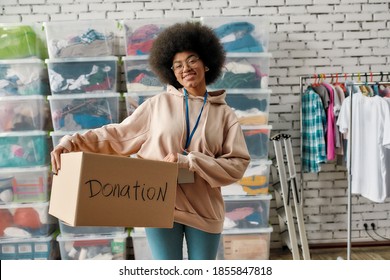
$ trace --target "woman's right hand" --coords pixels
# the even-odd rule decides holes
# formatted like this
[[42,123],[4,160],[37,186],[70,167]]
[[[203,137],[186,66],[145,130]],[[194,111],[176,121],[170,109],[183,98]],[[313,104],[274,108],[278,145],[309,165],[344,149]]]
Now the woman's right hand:
[[64,153],[69,153],[69,151],[65,148],[61,146],[56,146],[50,154],[51,156],[52,173],[57,174],[59,169],[61,168],[61,154]]

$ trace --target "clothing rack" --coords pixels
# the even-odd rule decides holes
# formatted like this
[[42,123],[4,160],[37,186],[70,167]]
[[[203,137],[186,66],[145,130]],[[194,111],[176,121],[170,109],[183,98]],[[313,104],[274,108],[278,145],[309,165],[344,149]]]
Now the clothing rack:
[[[364,73],[363,75],[360,73],[342,73],[305,75],[300,77],[300,103],[302,100],[302,96],[304,92],[304,87],[307,83],[305,82],[309,79],[319,79],[324,81],[329,78],[334,79],[344,78],[349,95],[351,99],[350,104],[349,134],[352,135],[352,109],[353,105],[352,98],[353,98],[352,89],[353,86],[365,85],[386,84],[390,84],[389,76],[390,72],[372,72],[368,73]],[[351,258],[351,238],[352,234],[351,230],[352,226],[352,176],[351,172],[352,154],[352,137],[349,137],[348,142],[349,157],[348,178],[348,187],[347,210],[348,214],[347,229],[347,259],[350,260]],[[301,196],[303,196],[303,171],[301,167],[300,174],[300,182]],[[302,108],[300,111],[300,130],[303,131],[302,114]],[[301,137],[300,141],[301,145],[300,149],[302,158],[303,149],[302,145],[303,141],[301,132]],[[380,81],[373,81],[373,77],[381,77]],[[383,81],[384,76],[387,76],[387,82]],[[356,82],[354,79],[356,76],[358,79]],[[351,78],[351,80],[347,82],[347,78]],[[366,81],[362,81],[363,78]],[[370,78],[370,81],[367,80]],[[301,162],[302,165],[302,159]]]

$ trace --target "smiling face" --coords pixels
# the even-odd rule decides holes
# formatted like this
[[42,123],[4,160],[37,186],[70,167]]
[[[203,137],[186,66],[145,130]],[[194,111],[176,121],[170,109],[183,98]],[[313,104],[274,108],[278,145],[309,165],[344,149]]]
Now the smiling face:
[[195,52],[180,52],[175,55],[173,59],[172,69],[178,82],[187,89],[187,91],[193,95],[204,95],[206,89],[205,70],[205,66],[202,60],[198,57]]

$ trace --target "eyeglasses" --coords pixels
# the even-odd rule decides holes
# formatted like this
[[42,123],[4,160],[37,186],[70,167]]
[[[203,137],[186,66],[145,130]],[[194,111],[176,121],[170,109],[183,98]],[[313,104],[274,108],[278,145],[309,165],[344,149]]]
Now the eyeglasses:
[[[192,56],[191,56],[185,60],[185,65],[186,63],[187,67],[192,68],[196,67],[200,59],[200,58],[194,55]],[[181,73],[184,71],[184,63],[180,62],[175,62],[171,68],[176,74]]]

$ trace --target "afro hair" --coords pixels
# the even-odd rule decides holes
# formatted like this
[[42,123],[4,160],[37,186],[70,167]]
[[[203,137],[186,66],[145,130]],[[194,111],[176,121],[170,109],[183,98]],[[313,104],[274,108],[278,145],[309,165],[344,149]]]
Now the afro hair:
[[210,27],[203,25],[199,22],[195,22],[187,21],[188,22],[174,24],[162,31],[153,43],[149,57],[149,63],[152,70],[158,77],[162,83],[166,83],[180,89],[182,86],[177,80],[171,68],[174,56],[179,52],[190,51],[195,52],[209,69],[206,73],[205,77],[207,85],[211,84],[220,76],[225,60],[225,51],[219,39]]

